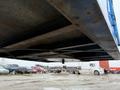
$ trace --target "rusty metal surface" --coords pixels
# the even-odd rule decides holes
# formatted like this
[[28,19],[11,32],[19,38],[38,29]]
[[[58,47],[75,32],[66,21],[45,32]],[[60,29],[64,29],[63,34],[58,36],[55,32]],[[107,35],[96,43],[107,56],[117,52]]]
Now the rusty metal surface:
[[59,29],[59,30],[51,32],[38,36],[24,41],[11,45],[4,47],[4,48],[8,49],[6,48],[10,49],[8,48],[14,48],[12,49],[16,48],[15,49],[23,48],[27,48],[31,46],[33,46],[39,44],[48,44],[52,43],[56,41],[58,41],[69,38],[80,37],[81,36],[81,32],[78,31],[80,30],[76,30],[76,26],[72,25],[62,28]]
[[[44,0],[34,0],[34,3],[33,0],[0,0],[0,37],[1,35],[0,42],[0,47],[2,47],[9,44],[6,43],[8,43],[12,44],[12,42],[14,43],[20,40],[23,40],[25,36],[23,35],[26,35],[27,36],[27,33],[30,34],[30,33],[35,32],[35,27],[39,26],[44,23],[54,20],[55,21],[54,19],[61,17],[60,13],[59,13],[51,6]],[[36,32],[40,33],[40,30],[36,30]],[[24,34],[25,32],[26,34]],[[29,36],[28,34],[28,38]]]
[[[100,46],[113,57],[113,58],[118,59],[120,58],[120,55],[117,47],[109,30],[102,14],[96,0],[75,0],[77,1],[69,0],[48,0],[49,4],[50,3],[67,18],[74,24],[78,26],[79,27],[80,27],[81,32],[82,32],[92,40]],[[110,49],[112,48],[117,51],[113,52],[110,51],[109,53],[109,49]]]
[[[0,56],[2,57],[23,58],[34,59],[38,60],[42,57],[63,57],[78,58],[83,60],[87,60],[91,59],[97,60],[101,58],[108,58],[112,59],[112,57],[111,56],[119,57],[115,44],[112,37],[108,31],[108,28],[95,0],[33,0],[0,0],[0,52]],[[116,50],[116,52],[111,52],[111,54],[106,50],[109,49],[112,48]],[[93,50],[98,50],[96,51],[95,51],[91,53],[92,49]],[[50,52],[54,52],[51,56]],[[47,53],[46,56],[42,54]],[[94,43],[92,46],[89,44]],[[61,51],[60,48],[64,48]],[[73,47],[71,48],[66,48],[68,47]],[[96,56],[96,58],[93,57]],[[87,5],[85,4],[88,3]],[[107,54],[109,53],[110,55]]]

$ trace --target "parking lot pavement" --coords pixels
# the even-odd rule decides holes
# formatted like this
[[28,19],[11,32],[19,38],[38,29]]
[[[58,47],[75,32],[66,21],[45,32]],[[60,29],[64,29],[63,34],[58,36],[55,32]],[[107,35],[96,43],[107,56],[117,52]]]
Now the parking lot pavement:
[[119,90],[120,88],[120,76],[119,74],[109,75],[98,76],[90,75],[81,75],[65,74],[33,74],[31,75],[4,75],[6,76],[1,75],[0,78],[0,90]]

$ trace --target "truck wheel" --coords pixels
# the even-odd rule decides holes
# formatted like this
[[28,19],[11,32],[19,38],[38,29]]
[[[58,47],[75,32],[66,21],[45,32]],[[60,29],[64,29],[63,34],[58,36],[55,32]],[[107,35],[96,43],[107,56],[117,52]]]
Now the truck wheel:
[[80,72],[78,72],[78,75],[80,75]]
[[95,70],[94,73],[94,75],[100,75],[99,71]]

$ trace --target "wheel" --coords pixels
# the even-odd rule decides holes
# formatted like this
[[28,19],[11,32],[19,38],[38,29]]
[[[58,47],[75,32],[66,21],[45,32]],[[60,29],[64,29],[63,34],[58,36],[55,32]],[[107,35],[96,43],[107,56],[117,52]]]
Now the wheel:
[[79,70],[78,69],[77,73],[79,76],[81,74]]
[[75,74],[75,71],[73,71],[73,74]]
[[100,75],[99,71],[95,70],[94,73],[94,75]]
[[78,72],[78,75],[80,75],[80,72]]

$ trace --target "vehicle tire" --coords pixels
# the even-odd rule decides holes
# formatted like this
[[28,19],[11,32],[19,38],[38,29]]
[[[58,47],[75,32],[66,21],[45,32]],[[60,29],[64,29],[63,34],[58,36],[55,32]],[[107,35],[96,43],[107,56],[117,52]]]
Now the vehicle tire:
[[78,75],[80,75],[81,74],[79,69],[78,71]]
[[80,72],[78,72],[78,75],[80,75]]
[[75,71],[73,71],[73,74],[75,74]]
[[95,70],[94,73],[94,75],[100,75],[99,71],[97,70]]

